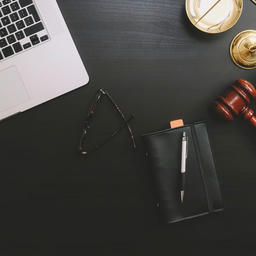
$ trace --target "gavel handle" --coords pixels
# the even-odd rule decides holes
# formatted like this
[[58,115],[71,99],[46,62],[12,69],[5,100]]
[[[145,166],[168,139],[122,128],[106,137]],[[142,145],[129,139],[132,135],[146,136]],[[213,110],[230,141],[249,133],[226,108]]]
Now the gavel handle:
[[254,115],[250,120],[251,124],[256,128],[256,117]]
[[250,121],[250,122],[256,129],[256,116],[254,115],[254,111],[248,107],[247,107],[242,110],[242,114],[243,114],[245,119]]

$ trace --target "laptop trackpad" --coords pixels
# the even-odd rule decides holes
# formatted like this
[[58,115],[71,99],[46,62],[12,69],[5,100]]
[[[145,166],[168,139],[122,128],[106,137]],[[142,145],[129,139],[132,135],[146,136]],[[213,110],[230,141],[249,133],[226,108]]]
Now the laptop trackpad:
[[14,66],[11,67],[4,70],[0,71],[0,112],[2,112],[26,102],[30,99],[21,77],[16,67]]

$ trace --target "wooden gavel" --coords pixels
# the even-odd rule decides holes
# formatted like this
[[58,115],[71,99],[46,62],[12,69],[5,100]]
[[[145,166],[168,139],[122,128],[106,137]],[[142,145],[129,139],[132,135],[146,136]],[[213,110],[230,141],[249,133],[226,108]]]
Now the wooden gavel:
[[220,96],[218,100],[214,102],[216,107],[216,111],[221,115],[227,120],[234,120],[234,115],[238,115],[241,113],[244,117],[245,119],[250,121],[256,129],[256,116],[254,115],[254,111],[247,106],[250,104],[251,100],[256,98],[256,90],[254,86],[249,82],[245,80],[241,79],[239,79],[226,93],[224,96]]

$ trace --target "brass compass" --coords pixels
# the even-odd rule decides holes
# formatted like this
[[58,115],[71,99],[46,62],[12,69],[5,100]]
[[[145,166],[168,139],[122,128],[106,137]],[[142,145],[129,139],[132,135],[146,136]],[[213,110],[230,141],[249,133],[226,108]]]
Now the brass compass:
[[256,67],[256,30],[245,30],[247,31],[243,31],[236,36],[233,40],[230,47],[230,52],[232,59],[233,60],[235,64],[244,69],[255,69]]

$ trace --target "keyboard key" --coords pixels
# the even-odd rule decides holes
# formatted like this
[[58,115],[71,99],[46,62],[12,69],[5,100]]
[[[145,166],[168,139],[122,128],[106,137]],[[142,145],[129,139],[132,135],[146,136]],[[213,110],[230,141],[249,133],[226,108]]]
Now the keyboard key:
[[32,46],[31,43],[27,43],[23,45],[23,48],[26,49],[31,47]]
[[21,9],[20,8],[17,2],[15,2],[10,5],[13,12],[14,11]]
[[7,27],[7,28],[10,34],[16,32],[17,30],[14,24],[12,24]]
[[17,22],[16,21],[16,26],[18,29],[19,30],[23,29],[25,26],[24,22],[22,20]]
[[10,24],[11,22],[8,16],[4,17],[1,19],[3,25],[6,26]]
[[3,37],[7,36],[8,34],[7,30],[5,29],[7,28],[3,28],[1,29],[0,30],[0,36]]
[[4,48],[2,51],[5,57],[8,57],[14,54],[14,52],[11,46]]
[[0,11],[0,18],[3,17],[2,11]]
[[11,13],[11,8],[10,10],[9,6],[6,6],[2,8],[2,11],[4,15],[7,15]]
[[24,18],[28,16],[28,13],[26,9],[21,9],[19,12],[20,17],[23,18]]
[[45,41],[49,39],[48,35],[45,35],[40,38],[41,42]]
[[16,42],[16,39],[14,35],[11,35],[7,37],[7,40],[9,44],[12,44]]
[[36,22],[40,21],[40,18],[36,9],[34,5],[30,6],[27,8],[30,15],[31,14],[32,15],[35,21]]
[[6,39],[5,40],[4,38],[0,40],[0,47],[2,48],[7,46],[8,45]]
[[9,4],[11,1],[12,0],[3,0],[2,4],[3,3],[5,5]]
[[30,17],[25,18],[25,20],[24,20],[26,25],[29,26],[33,24],[34,22],[32,18],[33,17],[28,16]]
[[23,32],[21,31],[17,32],[16,35],[15,33],[17,40],[21,40],[25,38],[25,36]]
[[3,56],[1,52],[0,53],[0,60],[4,59],[3,58]]
[[14,44],[13,45],[14,51],[17,53],[23,50],[23,49],[20,43],[19,42]]
[[31,0],[19,0],[20,6],[23,7],[27,6],[33,3],[33,1]]
[[40,41],[37,35],[33,35],[35,36],[31,36],[30,39],[33,45],[39,44],[40,42]]
[[15,12],[16,13],[12,13],[10,16],[12,22],[15,22],[19,20],[19,17],[17,13]]
[[34,25],[24,29],[24,31],[27,37],[37,33],[40,31],[44,30],[44,27],[42,23],[40,23],[42,22],[38,23]]

